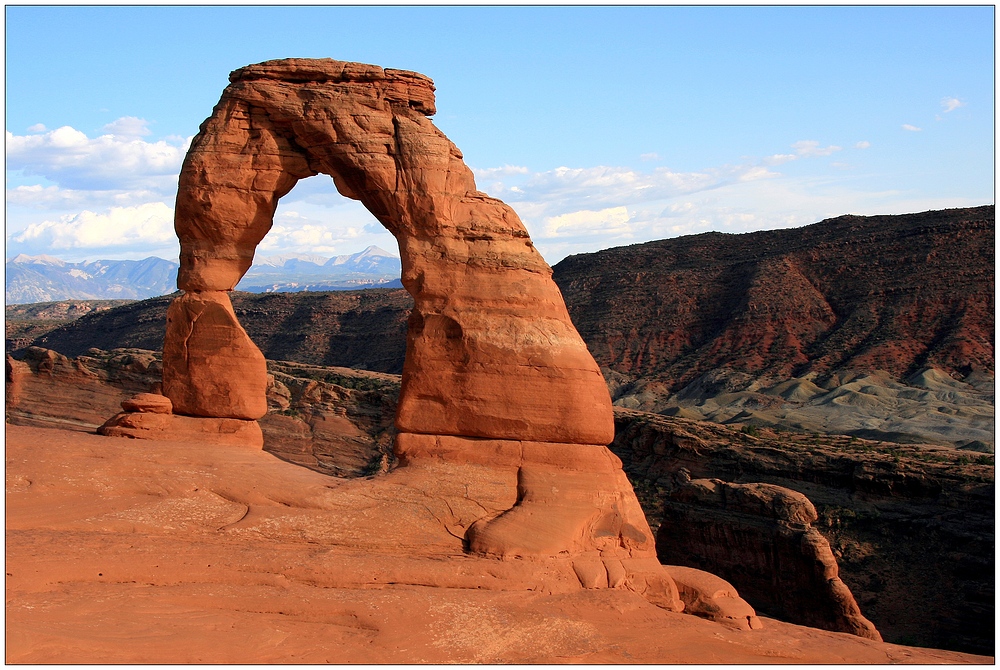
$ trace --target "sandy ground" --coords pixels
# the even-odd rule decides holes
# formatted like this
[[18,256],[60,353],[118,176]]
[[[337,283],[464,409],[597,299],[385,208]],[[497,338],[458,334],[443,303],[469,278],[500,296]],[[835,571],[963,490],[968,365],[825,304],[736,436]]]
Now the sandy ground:
[[766,619],[763,631],[739,631],[691,616],[663,611],[632,592],[608,589],[582,590],[566,562],[495,561],[462,554],[461,532],[485,509],[507,505],[510,485],[485,470],[444,466],[404,469],[373,479],[339,480],[296,466],[263,452],[240,448],[102,437],[77,432],[6,425],[6,659],[8,663],[562,663],[992,663],[992,658],[886,644]]

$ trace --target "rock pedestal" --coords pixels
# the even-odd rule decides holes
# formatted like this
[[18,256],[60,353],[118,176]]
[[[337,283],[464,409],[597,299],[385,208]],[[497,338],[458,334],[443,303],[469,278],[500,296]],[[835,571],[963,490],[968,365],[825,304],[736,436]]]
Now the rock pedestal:
[[192,416],[257,420],[267,413],[266,395],[267,375],[265,359],[238,322],[226,291],[196,291],[177,297],[168,308],[163,357],[163,389],[177,413]]
[[189,441],[249,447],[259,449],[263,448],[263,435],[258,423],[252,420],[218,417],[196,417],[173,414],[171,399],[161,395],[149,393],[142,393],[122,401],[123,412],[112,417],[97,429],[98,434],[109,436],[159,440]]

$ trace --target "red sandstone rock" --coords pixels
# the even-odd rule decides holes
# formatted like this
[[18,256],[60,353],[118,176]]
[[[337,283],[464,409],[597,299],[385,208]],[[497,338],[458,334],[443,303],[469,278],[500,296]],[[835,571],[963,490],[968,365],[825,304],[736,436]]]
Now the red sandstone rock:
[[226,418],[184,416],[164,413],[136,412],[127,411],[114,416],[97,429],[98,434],[113,437],[122,437],[157,440],[186,441],[246,447],[257,449],[263,449],[263,434],[257,421]]
[[172,414],[172,404],[169,398],[160,394],[148,393],[141,393],[121,402],[122,407],[125,412],[137,412],[163,414]]
[[347,480],[326,476],[279,460],[264,452],[185,441],[140,441],[9,425],[6,436],[6,662],[11,663],[225,663],[514,664],[897,663],[991,663],[992,658],[888,644],[768,620],[765,630],[747,632],[655,607],[626,589],[582,589],[571,560],[501,561],[462,555],[461,527],[484,506],[507,500],[507,487],[489,485],[497,476],[491,468],[442,462],[401,468],[383,477]]
[[19,402],[23,392],[24,378],[31,374],[31,369],[26,363],[16,360],[8,354],[6,357],[5,368],[5,378],[6,406],[11,407],[16,406]]
[[737,484],[716,479],[689,480],[682,474],[666,508],[658,536],[659,557],[666,562],[709,568],[729,580],[739,583],[745,596],[762,608],[812,626],[849,633],[878,641],[883,640],[873,623],[864,617],[851,591],[840,578],[838,565],[827,540],[810,524],[818,518],[814,507],[804,494],[779,486],[759,483]]
[[603,446],[482,439],[400,433],[396,440],[396,454],[402,466],[409,468],[443,463],[486,466],[516,488],[516,497],[507,509],[480,518],[470,525],[465,534],[470,552],[504,559],[574,557],[574,568],[583,588],[624,588],[641,594],[656,605],[677,612],[685,607],[672,580],[658,563],[651,531],[617,457]]
[[[277,201],[300,179],[319,173],[330,174],[343,195],[360,200],[398,239],[403,268],[402,281],[416,302],[410,320],[397,427],[404,432],[604,445],[614,439],[610,400],[597,366],[573,326],[549,268],[534,248],[518,216],[507,205],[478,191],[459,150],[425,116],[434,112],[432,82],[421,74],[329,60],[288,59],[249,66],[235,71],[214,113],[195,138],[181,172],[174,224],[182,243],[178,287],[193,293],[231,290],[251,264],[255,247],[269,230]],[[188,376],[165,354],[169,394],[179,412],[210,416],[215,401],[184,398],[177,385]],[[165,349],[177,351],[184,332],[169,329]]]
[[678,588],[679,594],[685,605],[686,612],[732,625],[744,630],[759,629],[763,626],[752,607],[741,598],[734,587],[723,579],[705,571],[683,566],[664,566]]
[[241,327],[234,313],[227,293],[223,291],[202,291],[184,295],[174,300],[168,311],[163,356],[163,392],[172,401],[174,412],[186,415],[254,420],[263,417],[267,412],[266,393],[267,376],[265,359]]
[[421,454],[465,465],[489,455],[484,465],[512,475],[518,497],[512,507],[497,515],[485,514],[467,529],[470,551],[488,556],[540,558],[594,552],[621,565],[626,587],[669,609],[681,609],[675,586],[656,561],[652,535],[617,458],[603,447],[615,437],[610,397],[599,369],[571,322],[550,269],[533,246],[521,221],[509,206],[478,191],[459,150],[426,117],[435,112],[432,82],[421,74],[329,60],[288,59],[249,66],[231,73],[231,84],[191,145],[180,175],[174,225],[181,242],[178,287],[187,292],[170,306],[164,350],[164,391],[180,414],[255,419],[265,414],[266,370],[261,356],[237,322],[227,296],[252,263],[255,248],[270,229],[277,202],[299,179],[321,173],[330,175],[343,195],[361,201],[397,239],[402,261],[402,283],[415,300],[407,331],[407,350],[396,417],[397,447],[404,465]]

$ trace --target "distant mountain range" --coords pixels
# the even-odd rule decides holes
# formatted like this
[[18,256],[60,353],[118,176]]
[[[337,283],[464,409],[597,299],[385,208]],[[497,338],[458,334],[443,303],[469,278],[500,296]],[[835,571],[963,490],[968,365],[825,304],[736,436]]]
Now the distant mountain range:
[[256,293],[313,291],[355,289],[372,287],[385,288],[401,288],[401,261],[397,256],[376,246],[370,246],[359,253],[329,258],[311,254],[290,254],[256,258],[253,266],[237,286],[238,290]]
[[[154,257],[138,261],[105,260],[71,263],[48,255],[30,256],[21,254],[5,262],[6,283],[5,304],[18,304],[67,300],[120,299],[143,299],[171,293],[176,290],[176,278],[178,263]],[[373,245],[358,253],[329,258],[316,255],[294,254],[258,258],[238,286],[239,290],[257,293],[355,289],[369,287],[400,288],[401,263],[398,257]]]
[[166,294],[175,290],[177,263],[154,257],[138,261],[128,260],[99,260],[90,262],[70,263],[47,255],[31,256],[21,254],[5,262],[5,299],[7,304],[17,304],[63,300],[114,299],[142,299]]

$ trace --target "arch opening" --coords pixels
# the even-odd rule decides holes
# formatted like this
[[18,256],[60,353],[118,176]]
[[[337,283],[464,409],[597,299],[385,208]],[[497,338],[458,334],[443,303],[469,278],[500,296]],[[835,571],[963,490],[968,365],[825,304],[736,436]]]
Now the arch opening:
[[400,275],[398,243],[389,232],[359,201],[341,196],[329,175],[320,174],[299,180],[290,192],[278,200],[271,227],[256,248],[252,264],[234,289],[255,292],[286,292],[336,290],[397,286]]

